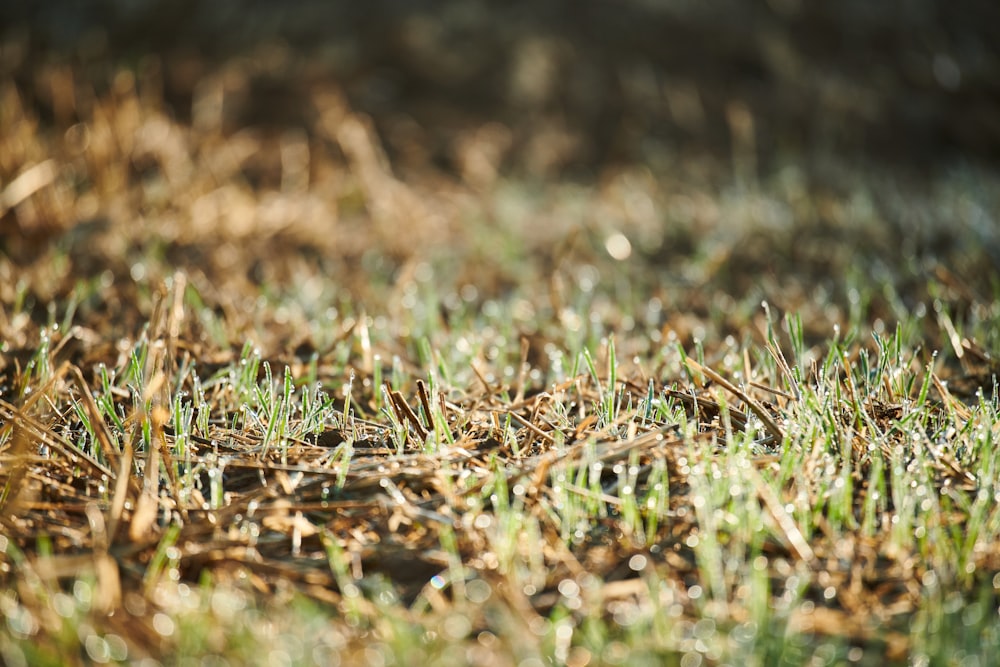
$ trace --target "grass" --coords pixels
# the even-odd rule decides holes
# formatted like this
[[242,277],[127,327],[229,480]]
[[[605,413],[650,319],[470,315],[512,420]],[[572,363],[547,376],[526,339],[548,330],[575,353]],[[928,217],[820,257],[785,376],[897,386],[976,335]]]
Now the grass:
[[[970,167],[894,198],[890,173],[832,177],[847,193],[831,198],[791,167],[735,188],[727,170],[707,184],[638,169],[610,173],[601,187],[500,180],[488,188],[435,174],[409,181],[394,175],[366,118],[340,105],[315,122],[303,172],[298,137],[235,133],[174,121],[126,70],[108,95],[81,96],[72,128],[42,125],[13,82],[2,90],[4,256],[0,257],[0,583],[0,655],[4,664],[293,664],[674,665],[995,664],[1000,643],[1000,530],[997,365],[1000,300],[988,250],[998,241],[985,223],[962,229],[947,243],[932,243],[964,207],[988,217],[992,174]],[[898,231],[919,206],[933,219],[899,243]],[[253,169],[278,169],[277,183],[252,186]],[[276,144],[285,162],[260,157]]]

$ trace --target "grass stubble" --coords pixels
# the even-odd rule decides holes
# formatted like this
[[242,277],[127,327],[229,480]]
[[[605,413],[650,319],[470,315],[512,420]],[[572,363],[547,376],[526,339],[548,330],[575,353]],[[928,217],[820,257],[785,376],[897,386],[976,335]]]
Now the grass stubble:
[[[972,168],[943,175],[928,193],[901,184],[905,197],[854,181],[842,197],[819,193],[794,168],[734,186],[626,169],[594,187],[524,184],[500,176],[495,150],[466,143],[480,167],[465,181],[430,172],[407,179],[395,175],[371,123],[332,90],[316,90],[317,122],[304,134],[224,131],[210,104],[196,104],[190,124],[171,119],[158,96],[154,70],[117,73],[107,91],[96,92],[64,70],[74,94],[49,128],[40,122],[14,83],[0,87],[2,206],[6,239],[0,263],[0,613],[0,654],[5,665],[83,664],[658,665],[997,664],[1000,641],[1000,424],[996,380],[1000,308],[990,275],[989,178]],[[231,94],[222,75],[199,89],[202,96]],[[898,235],[913,206],[924,213],[905,239]]]

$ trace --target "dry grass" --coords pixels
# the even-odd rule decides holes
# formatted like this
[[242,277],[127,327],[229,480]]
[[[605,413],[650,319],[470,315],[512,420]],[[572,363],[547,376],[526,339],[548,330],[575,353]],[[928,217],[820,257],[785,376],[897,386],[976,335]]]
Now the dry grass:
[[[866,185],[841,172],[820,184],[791,168],[741,184],[639,168],[610,171],[591,186],[519,183],[503,177],[504,129],[487,123],[455,139],[462,170],[395,173],[372,123],[329,84],[308,88],[311,125],[295,132],[236,126],[225,110],[236,107],[256,64],[234,61],[198,83],[189,122],[170,117],[154,60],[111,76],[102,90],[68,66],[39,66],[29,84],[0,81],[0,480],[1,655],[7,664],[182,661],[211,654],[239,663],[552,664],[725,663],[749,655],[750,664],[935,661],[954,651],[988,664],[998,636],[997,371],[996,233],[986,220],[998,194],[976,168],[936,179],[931,191],[877,172]],[[918,208],[926,220],[906,228]]]

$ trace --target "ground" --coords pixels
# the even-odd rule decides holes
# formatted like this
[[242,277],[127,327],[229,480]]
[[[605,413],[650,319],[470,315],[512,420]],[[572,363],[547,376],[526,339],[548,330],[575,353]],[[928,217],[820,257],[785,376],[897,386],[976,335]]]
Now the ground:
[[228,3],[23,3],[0,8],[0,614],[3,664],[678,664],[996,664],[1000,642],[1000,463],[996,356],[1000,353],[1000,224],[997,9],[969,1],[960,13],[916,2],[902,15],[852,2],[830,11],[789,2],[723,4],[711,9],[685,3],[472,3],[272,4]]

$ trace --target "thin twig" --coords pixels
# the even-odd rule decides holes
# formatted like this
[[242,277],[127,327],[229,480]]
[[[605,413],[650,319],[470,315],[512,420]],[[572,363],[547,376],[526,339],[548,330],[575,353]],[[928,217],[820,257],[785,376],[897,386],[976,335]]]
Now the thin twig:
[[718,373],[688,357],[685,362],[699,371],[716,383],[745,402],[752,412],[760,418],[766,428],[780,443],[784,437],[783,432],[765,408]]

